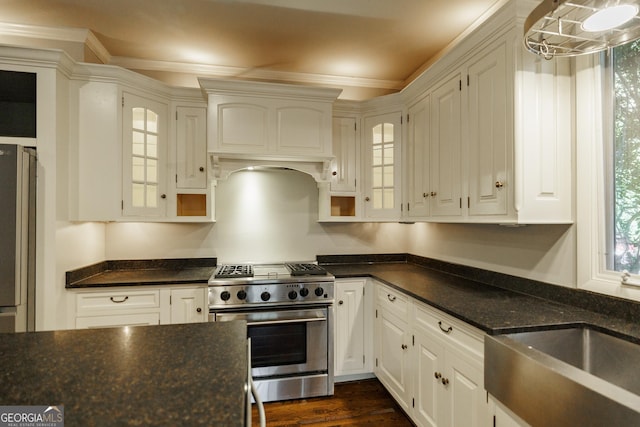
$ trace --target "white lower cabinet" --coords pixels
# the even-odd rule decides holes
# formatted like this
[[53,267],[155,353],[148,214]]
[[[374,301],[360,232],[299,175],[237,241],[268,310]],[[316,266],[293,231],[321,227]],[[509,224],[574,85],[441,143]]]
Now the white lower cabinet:
[[171,324],[182,323],[191,323],[206,322],[208,313],[207,296],[207,287],[200,287],[198,288],[190,288],[172,289],[170,298],[171,312]]
[[126,326],[160,324],[160,291],[156,288],[134,289],[122,289],[103,291],[86,291],[78,292],[76,296],[76,328],[92,328]]
[[528,427],[531,426],[515,414],[509,409],[496,399],[493,396],[489,395],[489,405],[491,406],[493,417],[493,427]]
[[93,328],[102,328],[128,326],[133,326],[156,325],[160,324],[160,313],[142,313],[138,314],[117,314],[98,316],[76,317],[76,329]]
[[375,374],[402,408],[408,413],[411,406],[411,376],[408,371],[410,367],[410,338],[408,320],[408,300],[406,296],[383,285],[378,285],[376,293],[376,309],[375,332],[376,345],[375,358]]
[[207,287],[149,287],[125,288],[103,290],[85,290],[76,292],[76,328],[92,328],[166,324],[174,323],[207,322]]
[[417,426],[489,426],[490,414],[483,379],[483,333],[478,330],[431,307],[406,296],[385,285],[377,284],[375,333],[376,347],[376,360],[375,373]]
[[334,353],[335,378],[339,381],[352,379],[356,376],[370,375],[372,368],[373,351],[372,340],[373,335],[372,320],[372,292],[368,290],[368,280],[364,278],[356,278],[354,279],[337,279],[335,283],[335,294]]

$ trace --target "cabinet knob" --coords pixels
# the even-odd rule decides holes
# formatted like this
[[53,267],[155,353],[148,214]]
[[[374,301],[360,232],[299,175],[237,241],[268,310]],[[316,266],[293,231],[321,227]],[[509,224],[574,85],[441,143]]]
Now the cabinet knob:
[[504,184],[502,181],[496,181],[495,186],[497,188],[503,188]]
[[204,172],[205,170],[205,168],[201,166],[199,169],[200,172]]
[[166,194],[161,194],[161,196],[159,196],[163,199],[166,199],[167,195],[166,197]]
[[439,380],[442,377],[441,373],[438,372],[434,372],[434,377]]
[[437,192],[431,192],[430,195],[431,197],[435,197],[437,194]]
[[344,304],[343,300],[339,300],[338,303],[339,305],[343,305]]
[[442,378],[441,381],[443,385],[447,386],[449,384],[449,380],[446,378]]
[[337,176],[337,171],[333,171],[332,174],[332,176]]
[[423,198],[429,197],[429,194],[425,192],[422,196],[423,196]]
[[370,200],[371,199],[367,196],[366,198],[365,196],[365,201],[369,202]]
[[407,345],[403,344],[402,343],[401,347],[404,351],[405,350],[409,347]]
[[197,313],[201,313],[202,312],[202,308],[198,307],[196,310]]

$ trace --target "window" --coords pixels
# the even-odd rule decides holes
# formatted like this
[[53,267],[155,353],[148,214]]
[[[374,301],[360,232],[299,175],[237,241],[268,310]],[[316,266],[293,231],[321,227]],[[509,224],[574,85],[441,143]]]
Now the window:
[[606,129],[606,134],[610,138],[612,148],[606,158],[611,164],[611,182],[607,184],[610,192],[609,198],[611,209],[606,213],[610,218],[607,222],[608,237],[607,268],[618,272],[627,271],[634,274],[640,273],[640,40],[614,48],[608,56],[610,66],[604,89],[611,94],[613,115]]
[[[576,156],[576,228],[577,286],[582,289],[634,300],[640,301],[640,271],[637,267],[640,253],[637,248],[639,241],[640,211],[635,204],[640,203],[640,181],[637,176],[640,171],[640,118],[634,116],[638,115],[640,79],[640,45],[636,42],[628,45],[618,47],[602,55],[583,55],[575,58],[575,104],[576,124],[575,128]],[[627,269],[631,275],[622,274]]]

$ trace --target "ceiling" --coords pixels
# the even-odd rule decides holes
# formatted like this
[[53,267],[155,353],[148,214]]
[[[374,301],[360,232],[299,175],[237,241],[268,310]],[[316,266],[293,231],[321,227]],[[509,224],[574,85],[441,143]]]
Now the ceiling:
[[197,86],[196,76],[238,78],[340,87],[344,89],[342,99],[364,99],[400,90],[410,82],[460,36],[474,27],[506,1],[499,0],[108,0],[2,0],[0,19],[0,43],[15,43],[13,39],[2,38],[19,27],[22,37],[38,27],[69,27],[89,30],[104,49],[99,61],[135,70],[171,84]]

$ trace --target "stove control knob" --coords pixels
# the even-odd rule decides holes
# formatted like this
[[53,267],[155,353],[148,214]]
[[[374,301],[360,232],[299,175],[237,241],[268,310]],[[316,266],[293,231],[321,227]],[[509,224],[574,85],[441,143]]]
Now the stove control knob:
[[224,301],[228,301],[230,299],[231,295],[228,291],[224,291],[220,294],[220,298]]
[[321,296],[324,294],[324,289],[321,287],[317,287],[314,292],[316,296],[320,297]]
[[298,296],[297,292],[292,290],[288,294],[289,299],[293,300],[297,299],[297,294]]
[[262,301],[267,301],[269,300],[271,296],[269,292],[266,291],[262,293],[261,296]]
[[247,295],[246,291],[242,290],[241,290],[237,292],[237,298],[240,300],[245,300],[247,296]]
[[306,288],[302,288],[301,290],[300,288],[299,294],[300,292],[300,296],[304,297],[308,296],[309,292],[310,291]]

